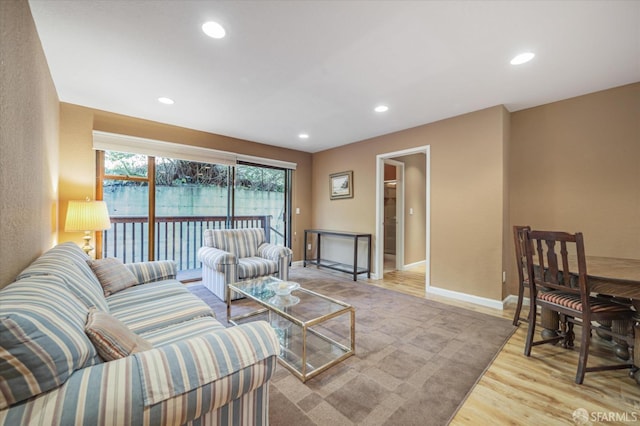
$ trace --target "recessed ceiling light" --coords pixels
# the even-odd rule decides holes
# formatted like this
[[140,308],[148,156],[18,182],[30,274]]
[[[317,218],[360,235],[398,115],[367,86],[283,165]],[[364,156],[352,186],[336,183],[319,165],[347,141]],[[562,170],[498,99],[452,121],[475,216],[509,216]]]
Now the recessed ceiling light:
[[301,133],[297,136],[301,139],[308,139],[309,137],[310,136],[306,133]]
[[174,100],[167,97],[160,97],[156,100],[158,100],[158,102],[168,105],[171,105],[175,103]]
[[221,39],[221,38],[225,37],[226,33],[225,29],[218,23],[213,21],[210,21],[203,24],[202,27],[203,32],[210,37],[217,39]]
[[519,65],[528,62],[534,58],[535,54],[531,52],[526,52],[518,55],[513,58],[510,62],[513,65]]
[[376,112],[380,112],[379,113],[388,111],[388,106],[384,105],[379,105],[374,108],[375,113]]

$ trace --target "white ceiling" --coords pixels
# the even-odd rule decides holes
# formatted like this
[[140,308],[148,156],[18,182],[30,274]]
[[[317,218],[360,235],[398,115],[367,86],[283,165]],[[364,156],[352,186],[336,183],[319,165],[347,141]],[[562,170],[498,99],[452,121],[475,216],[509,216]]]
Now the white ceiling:
[[[640,81],[640,1],[160,1],[30,0],[31,8],[60,101],[277,146],[315,152],[500,104],[515,111],[583,94]],[[210,39],[200,29],[206,20],[218,20],[226,29],[228,36],[221,40]],[[509,64],[511,58],[524,50],[536,52],[534,60],[517,68]],[[176,104],[168,106],[157,102],[159,96],[174,98]],[[372,112],[379,102],[391,108],[384,114]],[[296,135],[306,131],[311,138],[301,141]]]

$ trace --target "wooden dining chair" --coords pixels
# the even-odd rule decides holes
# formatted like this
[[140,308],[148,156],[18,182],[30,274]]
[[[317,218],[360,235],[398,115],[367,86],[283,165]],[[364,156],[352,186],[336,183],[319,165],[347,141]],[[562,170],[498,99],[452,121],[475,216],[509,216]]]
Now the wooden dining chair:
[[532,229],[528,226],[514,226],[513,229],[518,278],[518,296],[516,309],[514,314],[513,323],[514,326],[518,326],[520,321],[526,322],[528,321],[527,317],[521,317],[521,312],[525,290],[529,288],[525,248],[524,245],[525,244],[526,232]]
[[[572,234],[561,232],[537,231],[525,231],[525,251],[527,262],[527,271],[531,296],[528,331],[525,348],[525,355],[530,356],[532,346],[561,341],[565,347],[572,348],[574,338],[573,325],[578,324],[582,326],[579,361],[575,380],[576,384],[582,384],[586,372],[631,368],[631,364],[616,364],[587,367],[591,330],[598,327],[593,321],[608,320],[631,320],[634,312],[626,306],[601,297],[592,296],[589,287],[583,237],[581,233]],[[536,326],[535,315],[537,305],[559,313],[561,329],[558,336],[537,341],[533,340]],[[626,333],[620,334],[606,329],[605,333],[630,342],[630,338]]]

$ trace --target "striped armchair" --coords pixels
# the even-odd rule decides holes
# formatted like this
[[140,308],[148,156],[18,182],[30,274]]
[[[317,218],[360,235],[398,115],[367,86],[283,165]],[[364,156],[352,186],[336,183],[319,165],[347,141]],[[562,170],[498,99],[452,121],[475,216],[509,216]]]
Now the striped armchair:
[[[225,302],[228,284],[257,277],[277,274],[280,279],[287,281],[292,252],[288,247],[274,245],[266,242],[263,228],[248,228],[227,230],[218,229],[214,230],[210,229],[205,230],[203,245],[198,252],[198,258],[202,263],[203,285],[219,298]],[[240,295],[232,294],[231,300],[239,299]]]

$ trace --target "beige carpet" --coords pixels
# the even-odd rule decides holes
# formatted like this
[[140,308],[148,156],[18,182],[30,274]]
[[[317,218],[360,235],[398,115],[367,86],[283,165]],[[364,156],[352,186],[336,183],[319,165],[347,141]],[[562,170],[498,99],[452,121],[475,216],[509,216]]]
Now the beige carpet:
[[[375,287],[311,268],[293,268],[290,279],[298,282],[304,287],[351,304],[356,308],[356,354],[303,384],[284,367],[278,366],[270,391],[270,422],[272,426],[333,425],[446,425],[474,385],[514,330],[510,321]],[[201,285],[195,284],[189,288],[213,307],[219,319],[226,324],[225,305]],[[244,301],[233,302],[242,305]]]

